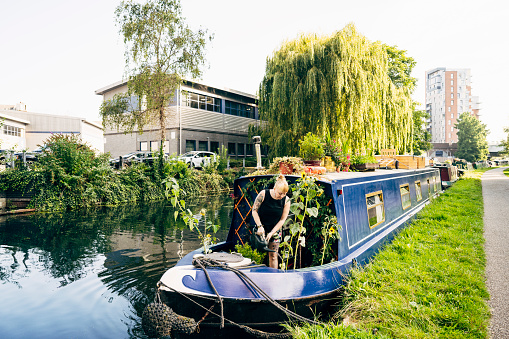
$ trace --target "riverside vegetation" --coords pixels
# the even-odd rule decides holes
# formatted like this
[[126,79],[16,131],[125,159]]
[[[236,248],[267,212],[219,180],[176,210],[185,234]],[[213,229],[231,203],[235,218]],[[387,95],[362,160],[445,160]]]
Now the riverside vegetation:
[[175,178],[185,198],[227,190],[237,176],[244,174],[243,170],[227,169],[227,158],[221,153],[218,161],[213,162],[201,171],[190,169],[185,163],[176,160],[164,161],[161,149],[159,155],[152,164],[142,163],[130,166],[122,170],[115,170],[109,165],[108,154],[98,155],[76,135],[55,134],[46,140],[42,156],[28,169],[21,164],[17,168],[4,171],[0,177],[0,190],[13,190],[33,193],[29,207],[44,211],[71,210],[100,204],[113,205],[137,201],[161,200],[166,199],[166,182],[171,178]]
[[306,325],[302,327],[288,326],[295,338],[487,338],[490,314],[487,302],[489,297],[485,283],[485,270],[486,260],[484,250],[483,225],[483,203],[480,177],[487,168],[468,173],[459,181],[424,208],[410,224],[366,266],[352,270],[345,287],[336,316],[329,324],[318,326]]

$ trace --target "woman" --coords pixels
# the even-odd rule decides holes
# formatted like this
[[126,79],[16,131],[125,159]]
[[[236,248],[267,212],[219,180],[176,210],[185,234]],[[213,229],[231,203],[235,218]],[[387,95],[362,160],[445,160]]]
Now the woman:
[[288,184],[284,176],[280,174],[277,179],[273,189],[266,189],[261,191],[256,198],[253,207],[252,212],[253,218],[258,228],[257,234],[264,236],[268,243],[268,247],[276,252],[269,252],[269,266],[273,268],[278,268],[278,250],[281,239],[281,229],[290,211],[290,199],[285,195],[288,191]]

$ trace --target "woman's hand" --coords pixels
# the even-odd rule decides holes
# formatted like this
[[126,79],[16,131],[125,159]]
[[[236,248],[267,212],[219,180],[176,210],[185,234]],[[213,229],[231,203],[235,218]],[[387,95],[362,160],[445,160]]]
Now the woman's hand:
[[270,242],[270,240],[272,237],[274,233],[272,232],[270,232],[265,238],[267,242]]
[[264,227],[258,227],[256,234],[261,236],[264,237],[265,237],[265,232]]

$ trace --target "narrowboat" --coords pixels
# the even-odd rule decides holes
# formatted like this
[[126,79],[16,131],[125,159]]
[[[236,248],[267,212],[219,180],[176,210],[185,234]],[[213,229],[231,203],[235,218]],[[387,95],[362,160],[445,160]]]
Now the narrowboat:
[[445,189],[451,186],[452,186],[452,184],[458,180],[458,170],[457,166],[456,166],[446,163],[442,164],[436,164],[432,167],[438,168],[440,171],[440,175],[442,184],[442,188]]
[[[251,209],[255,198],[260,189],[270,187],[271,176],[248,176],[237,179],[234,184],[234,210],[227,240],[212,247],[212,253],[204,254],[202,247],[186,255],[176,265],[165,272],[157,286],[157,297],[160,303],[169,307],[188,323],[199,324],[200,329],[238,327],[253,331],[281,330],[280,324],[303,317],[310,319],[327,312],[337,296],[352,265],[362,265],[375,255],[382,245],[391,240],[400,229],[436,195],[441,192],[440,169],[431,167],[417,170],[377,170],[369,172],[328,173],[319,177],[316,182],[323,190],[321,208],[329,210],[331,214],[336,216],[340,235],[333,247],[334,254],[331,261],[320,265],[307,266],[305,254],[301,254],[304,262],[300,267],[289,267],[285,270],[271,268],[264,265],[254,265],[251,260],[235,253],[235,245],[249,242],[252,222]],[[312,248],[312,241],[321,241],[320,237],[308,237],[306,247]],[[299,180],[299,176],[286,175],[289,185]],[[209,266],[203,265],[209,259],[217,264]]]

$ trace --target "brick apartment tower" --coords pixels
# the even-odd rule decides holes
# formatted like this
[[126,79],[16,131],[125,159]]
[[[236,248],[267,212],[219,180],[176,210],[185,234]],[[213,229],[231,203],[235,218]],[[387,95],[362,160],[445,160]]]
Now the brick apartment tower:
[[479,119],[479,113],[480,107],[479,98],[471,95],[471,80],[470,69],[453,69],[440,67],[430,70],[426,72],[426,92],[425,96],[426,110],[430,117],[428,121],[427,127],[432,136],[432,143],[458,143],[455,125],[459,116],[464,112],[468,112]]

